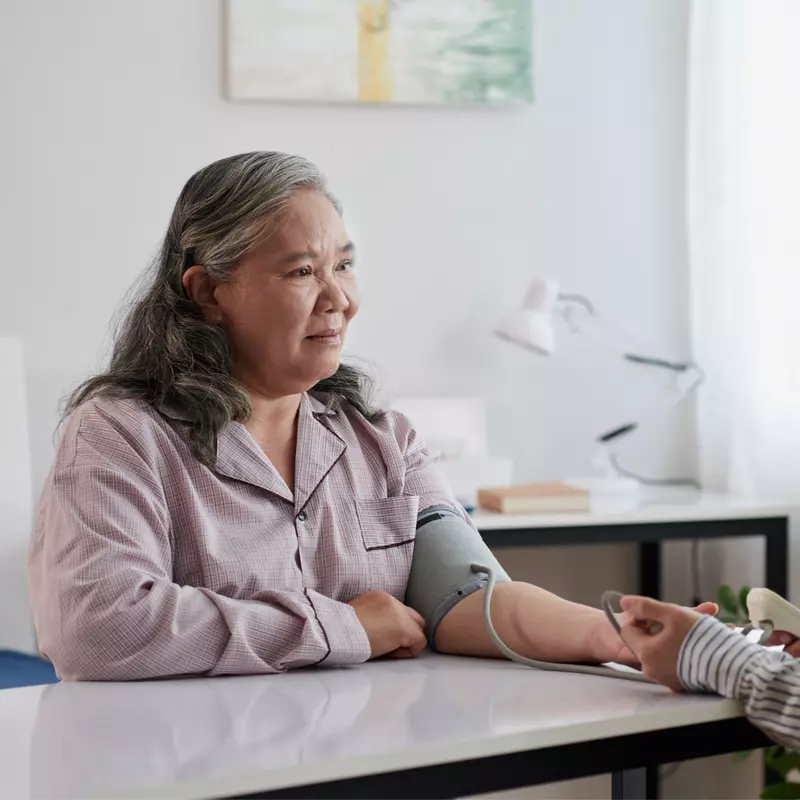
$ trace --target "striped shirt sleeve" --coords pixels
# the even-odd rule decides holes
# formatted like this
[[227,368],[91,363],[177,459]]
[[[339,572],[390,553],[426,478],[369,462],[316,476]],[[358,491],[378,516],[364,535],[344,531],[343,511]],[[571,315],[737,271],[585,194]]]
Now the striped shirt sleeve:
[[711,617],[704,617],[693,626],[683,643],[678,658],[678,676],[687,691],[716,693],[740,701],[749,720],[774,740],[792,750],[800,750],[800,662],[786,653],[768,649],[748,641],[744,636]]

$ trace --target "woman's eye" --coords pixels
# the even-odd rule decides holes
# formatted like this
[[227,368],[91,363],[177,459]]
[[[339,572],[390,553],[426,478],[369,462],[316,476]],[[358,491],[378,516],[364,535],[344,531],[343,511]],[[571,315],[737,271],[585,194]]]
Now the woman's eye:
[[339,265],[338,269],[342,271],[351,271],[354,267],[354,262],[352,259],[343,262]]
[[295,270],[290,273],[290,277],[305,277],[311,275],[312,273],[311,269],[307,267],[304,267],[299,269]]

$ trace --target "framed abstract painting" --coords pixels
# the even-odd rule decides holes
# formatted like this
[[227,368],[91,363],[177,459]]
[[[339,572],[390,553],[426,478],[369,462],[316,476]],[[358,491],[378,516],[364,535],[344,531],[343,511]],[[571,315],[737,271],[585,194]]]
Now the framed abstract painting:
[[428,105],[465,105],[510,106],[532,102],[532,0],[226,0],[226,50],[227,88],[230,99],[302,102]]

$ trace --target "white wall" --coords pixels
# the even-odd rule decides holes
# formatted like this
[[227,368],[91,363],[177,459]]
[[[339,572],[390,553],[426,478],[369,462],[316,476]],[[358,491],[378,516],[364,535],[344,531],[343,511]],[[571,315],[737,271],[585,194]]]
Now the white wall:
[[[342,199],[362,252],[360,273],[367,300],[348,349],[378,364],[389,393],[477,393],[489,399],[495,447],[517,458],[520,478],[575,474],[589,455],[591,436],[635,413],[659,383],[582,342],[565,340],[556,360],[538,361],[489,338],[492,322],[517,300],[530,275],[554,275],[567,289],[583,291],[662,354],[687,354],[686,269],[683,230],[683,127],[686,3],[682,0],[539,0],[536,4],[536,103],[522,112],[303,107],[228,103],[221,96],[221,10],[217,0],[115,1],[4,0],[0,33],[3,180],[0,184],[6,288],[0,300],[0,331],[23,336],[30,375],[34,486],[39,489],[51,458],[56,399],[97,364],[112,311],[156,247],[181,184],[198,167],[218,157],[250,149],[284,149],[305,154],[325,167]],[[654,473],[684,472],[691,464],[686,413],[660,432],[658,448],[648,439],[631,452],[630,464]]]

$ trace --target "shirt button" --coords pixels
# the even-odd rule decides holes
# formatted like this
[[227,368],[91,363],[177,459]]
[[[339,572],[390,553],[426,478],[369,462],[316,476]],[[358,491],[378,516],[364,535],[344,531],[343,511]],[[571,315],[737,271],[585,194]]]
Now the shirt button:
[[297,515],[297,520],[301,522],[305,522],[307,518],[307,516],[304,511]]

